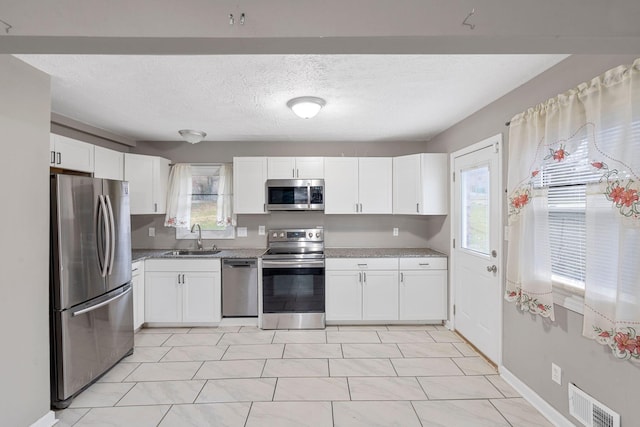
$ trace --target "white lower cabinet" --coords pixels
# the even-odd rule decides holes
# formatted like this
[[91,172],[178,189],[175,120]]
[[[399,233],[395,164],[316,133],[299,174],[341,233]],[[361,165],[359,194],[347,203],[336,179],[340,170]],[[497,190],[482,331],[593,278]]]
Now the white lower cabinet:
[[182,323],[187,324],[216,323],[221,321],[221,272],[219,259],[192,260],[164,259],[153,259],[147,261],[145,270],[145,321],[149,323]]
[[326,259],[326,266],[325,280],[326,288],[326,321],[379,320],[398,320],[398,258],[349,258],[347,259]]
[[132,276],[133,298],[133,329],[136,330],[142,327],[145,321],[145,284],[144,265],[144,261],[138,261],[133,263],[132,264]]
[[400,272],[399,297],[399,320],[442,320],[447,319],[447,258],[437,258],[403,258],[399,260]]
[[333,322],[366,321],[441,321],[447,319],[447,258],[432,257],[428,258],[375,258],[327,259],[325,276],[326,290],[326,320]]

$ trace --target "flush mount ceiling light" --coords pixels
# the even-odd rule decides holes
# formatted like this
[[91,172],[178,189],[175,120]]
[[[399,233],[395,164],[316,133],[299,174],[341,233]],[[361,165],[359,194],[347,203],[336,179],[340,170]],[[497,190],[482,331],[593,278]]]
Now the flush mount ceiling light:
[[305,119],[312,118],[318,114],[321,109],[326,103],[324,99],[316,97],[306,96],[291,99],[287,102],[287,106],[299,117]]
[[192,130],[188,129],[184,129],[178,131],[182,138],[188,143],[195,144],[200,142],[206,137],[206,133],[202,131]]

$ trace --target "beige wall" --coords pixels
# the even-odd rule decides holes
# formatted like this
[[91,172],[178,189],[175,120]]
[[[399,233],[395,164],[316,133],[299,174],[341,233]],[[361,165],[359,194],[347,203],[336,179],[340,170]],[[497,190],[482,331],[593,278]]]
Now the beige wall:
[[[583,316],[556,305],[556,320],[553,324],[537,316],[520,312],[513,304],[505,303],[503,310],[503,365],[566,417],[575,422],[568,412],[567,383],[571,382],[622,415],[622,425],[629,426],[637,424],[637,410],[639,399],[635,391],[640,380],[640,365],[615,360],[608,349],[581,336]],[[503,155],[507,158],[508,134],[505,124],[511,117],[527,108],[576,86],[620,64],[630,65],[638,55],[574,55],[437,136],[428,145],[428,151],[439,152],[443,151],[452,152],[499,133],[504,135]],[[434,218],[428,220],[430,247],[448,252],[450,237],[450,225],[448,220]],[[558,364],[563,369],[562,386],[557,385],[550,380],[551,362]]]
[[0,323],[2,346],[0,353],[0,426],[29,426],[48,413],[50,401],[49,379],[48,281],[49,249],[49,179],[48,175],[49,151],[50,85],[49,76],[8,55],[0,55],[0,125],[3,153],[1,159],[0,174],[3,183],[0,216],[0,234],[2,238],[0,258],[2,263],[0,285],[3,303],[0,312]]

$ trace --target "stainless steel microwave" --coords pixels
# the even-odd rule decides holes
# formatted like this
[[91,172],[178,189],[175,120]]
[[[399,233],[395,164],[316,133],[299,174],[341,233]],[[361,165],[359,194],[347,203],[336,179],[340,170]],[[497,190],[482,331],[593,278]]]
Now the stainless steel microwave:
[[273,211],[282,210],[286,211],[299,210],[324,210],[324,180],[320,179],[271,179],[266,181],[266,203],[268,211]]

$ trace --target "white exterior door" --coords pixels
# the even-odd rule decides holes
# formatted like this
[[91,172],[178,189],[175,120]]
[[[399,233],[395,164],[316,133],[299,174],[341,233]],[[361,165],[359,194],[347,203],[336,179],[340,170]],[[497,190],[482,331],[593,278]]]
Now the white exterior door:
[[454,173],[453,209],[452,234],[454,239],[453,248],[453,265],[454,323],[455,329],[467,339],[491,360],[499,365],[501,349],[502,265],[501,261],[502,243],[500,238],[501,216],[501,164],[500,160],[501,134],[452,155],[452,166]]

